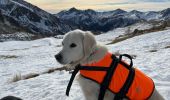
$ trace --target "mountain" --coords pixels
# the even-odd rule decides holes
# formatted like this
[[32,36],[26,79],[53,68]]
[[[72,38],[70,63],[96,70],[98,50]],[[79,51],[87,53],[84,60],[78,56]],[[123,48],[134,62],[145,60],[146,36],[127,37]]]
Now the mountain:
[[133,24],[134,23],[138,21],[136,19],[122,18],[125,16],[121,16],[125,13],[127,13],[126,11],[119,9],[113,11],[103,12],[97,12],[93,10],[87,9],[89,10],[79,10],[75,8],[72,8],[67,11],[66,10],[62,11],[55,15],[56,16],[65,22],[66,22],[78,27],[80,29],[84,30],[88,30],[98,32],[96,31],[102,32],[106,32],[113,29],[118,27],[122,27]]
[[[7,28],[5,26],[12,26],[16,27],[11,29],[18,29],[22,31],[30,32],[35,34],[39,34],[45,36],[50,36],[59,34],[63,34],[68,31],[71,30],[71,27],[62,22],[60,19],[49,13],[31,4],[26,2],[23,0],[0,0],[0,18],[1,16],[0,25],[4,27],[3,29]],[[1,33],[10,33],[5,31],[1,31]],[[2,30],[2,27],[1,28]]]
[[166,8],[168,9],[162,10],[160,13],[162,14],[162,18],[163,17],[166,19],[170,19],[170,8]]
[[18,32],[26,32],[42,37],[53,36],[61,34],[65,34],[67,32],[78,28],[84,30],[92,31],[96,34],[98,34],[112,30],[116,28],[128,26],[142,21],[148,21],[155,20],[159,21],[164,20],[170,20],[170,8],[160,11],[155,12],[157,11],[142,12],[135,10],[128,12],[121,9],[111,10],[113,11],[98,12],[91,9],[84,10],[80,10],[73,7],[68,10],[64,10],[60,12],[57,14],[51,14],[23,0],[0,0],[0,34],[12,34]]
[[74,8],[70,8],[72,9],[62,11],[54,15],[65,22],[69,23],[83,30],[88,30],[96,32],[97,31],[102,32],[106,32],[113,29],[120,27],[124,27],[127,26],[143,21],[149,21],[154,20],[159,21],[166,20],[170,18],[170,8],[160,11],[153,11],[143,12],[135,10],[133,10],[129,12],[125,11],[121,9],[117,9],[112,11],[101,12],[97,12],[93,10],[87,9],[89,10],[79,10],[73,7]]

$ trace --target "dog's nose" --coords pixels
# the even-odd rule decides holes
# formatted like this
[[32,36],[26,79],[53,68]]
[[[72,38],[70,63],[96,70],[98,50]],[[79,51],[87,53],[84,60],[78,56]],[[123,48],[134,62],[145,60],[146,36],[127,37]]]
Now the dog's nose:
[[55,57],[57,61],[61,61],[62,60],[62,56],[60,52],[59,54],[55,55]]

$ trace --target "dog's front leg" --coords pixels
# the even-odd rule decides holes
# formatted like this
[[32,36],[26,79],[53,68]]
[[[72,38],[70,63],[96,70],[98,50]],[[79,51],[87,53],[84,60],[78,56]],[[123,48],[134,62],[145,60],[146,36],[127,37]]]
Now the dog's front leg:
[[[82,90],[84,94],[86,100],[98,100],[98,99],[100,88],[99,84],[96,83],[90,80],[85,78],[79,74],[77,78],[77,79]],[[115,93],[114,95],[111,91],[107,90],[105,96],[104,100],[113,100],[113,99],[115,95]],[[126,100],[128,99],[124,99],[122,100]]]
[[99,85],[96,83],[83,77],[79,74],[77,77],[77,79],[82,90],[84,94],[85,98],[85,100],[98,100],[98,96],[99,92],[98,94],[99,89]]

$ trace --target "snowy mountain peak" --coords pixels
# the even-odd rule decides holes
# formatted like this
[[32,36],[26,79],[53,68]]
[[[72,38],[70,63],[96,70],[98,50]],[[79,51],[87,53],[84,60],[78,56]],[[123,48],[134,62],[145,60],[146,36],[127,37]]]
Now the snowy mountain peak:
[[143,12],[135,10],[133,10],[129,12],[127,12],[121,9],[111,10],[113,11],[98,12],[90,9],[86,10],[79,10],[75,8],[71,8],[71,9],[59,12],[59,13],[54,16],[56,16],[64,21],[68,23],[71,23],[79,28],[83,30],[97,31],[102,32],[106,32],[115,28],[127,26],[141,21],[149,21],[154,20],[161,21],[170,18],[170,8],[160,11],[155,12],[153,11]]
[[97,12],[91,9],[86,9],[88,10],[84,10],[85,13],[92,14],[96,14]]
[[144,13],[136,10],[133,10],[129,12],[132,13],[138,14],[141,13],[139,14]]
[[74,7],[71,8],[67,11],[74,12],[80,11]]
[[120,14],[125,13],[127,12],[123,10],[119,8],[118,9],[111,11],[115,13],[113,14]]
[[170,8],[168,8],[166,9],[161,11],[162,16],[166,17],[170,17]]
[[[69,25],[66,24],[61,22],[58,18],[51,14],[23,0],[0,0],[0,10],[3,14],[2,16],[7,22],[11,24],[18,23],[17,26],[17,27],[23,31],[30,32],[35,34],[39,34],[43,36],[49,36],[53,35],[62,34],[70,30],[71,29]],[[5,26],[4,24],[3,26]]]
[[70,14],[68,13],[80,14],[78,13],[83,14],[96,14],[96,11],[95,11],[91,9],[81,10],[77,9],[74,7],[73,7],[68,10],[61,11],[60,13],[65,13]]
[[162,12],[170,12],[170,8],[166,8],[168,9],[162,10]]

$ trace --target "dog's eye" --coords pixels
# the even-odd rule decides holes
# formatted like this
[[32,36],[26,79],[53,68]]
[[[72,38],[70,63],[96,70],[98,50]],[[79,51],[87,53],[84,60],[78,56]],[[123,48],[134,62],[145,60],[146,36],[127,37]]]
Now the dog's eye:
[[74,43],[73,43],[69,46],[72,48],[78,46]]

